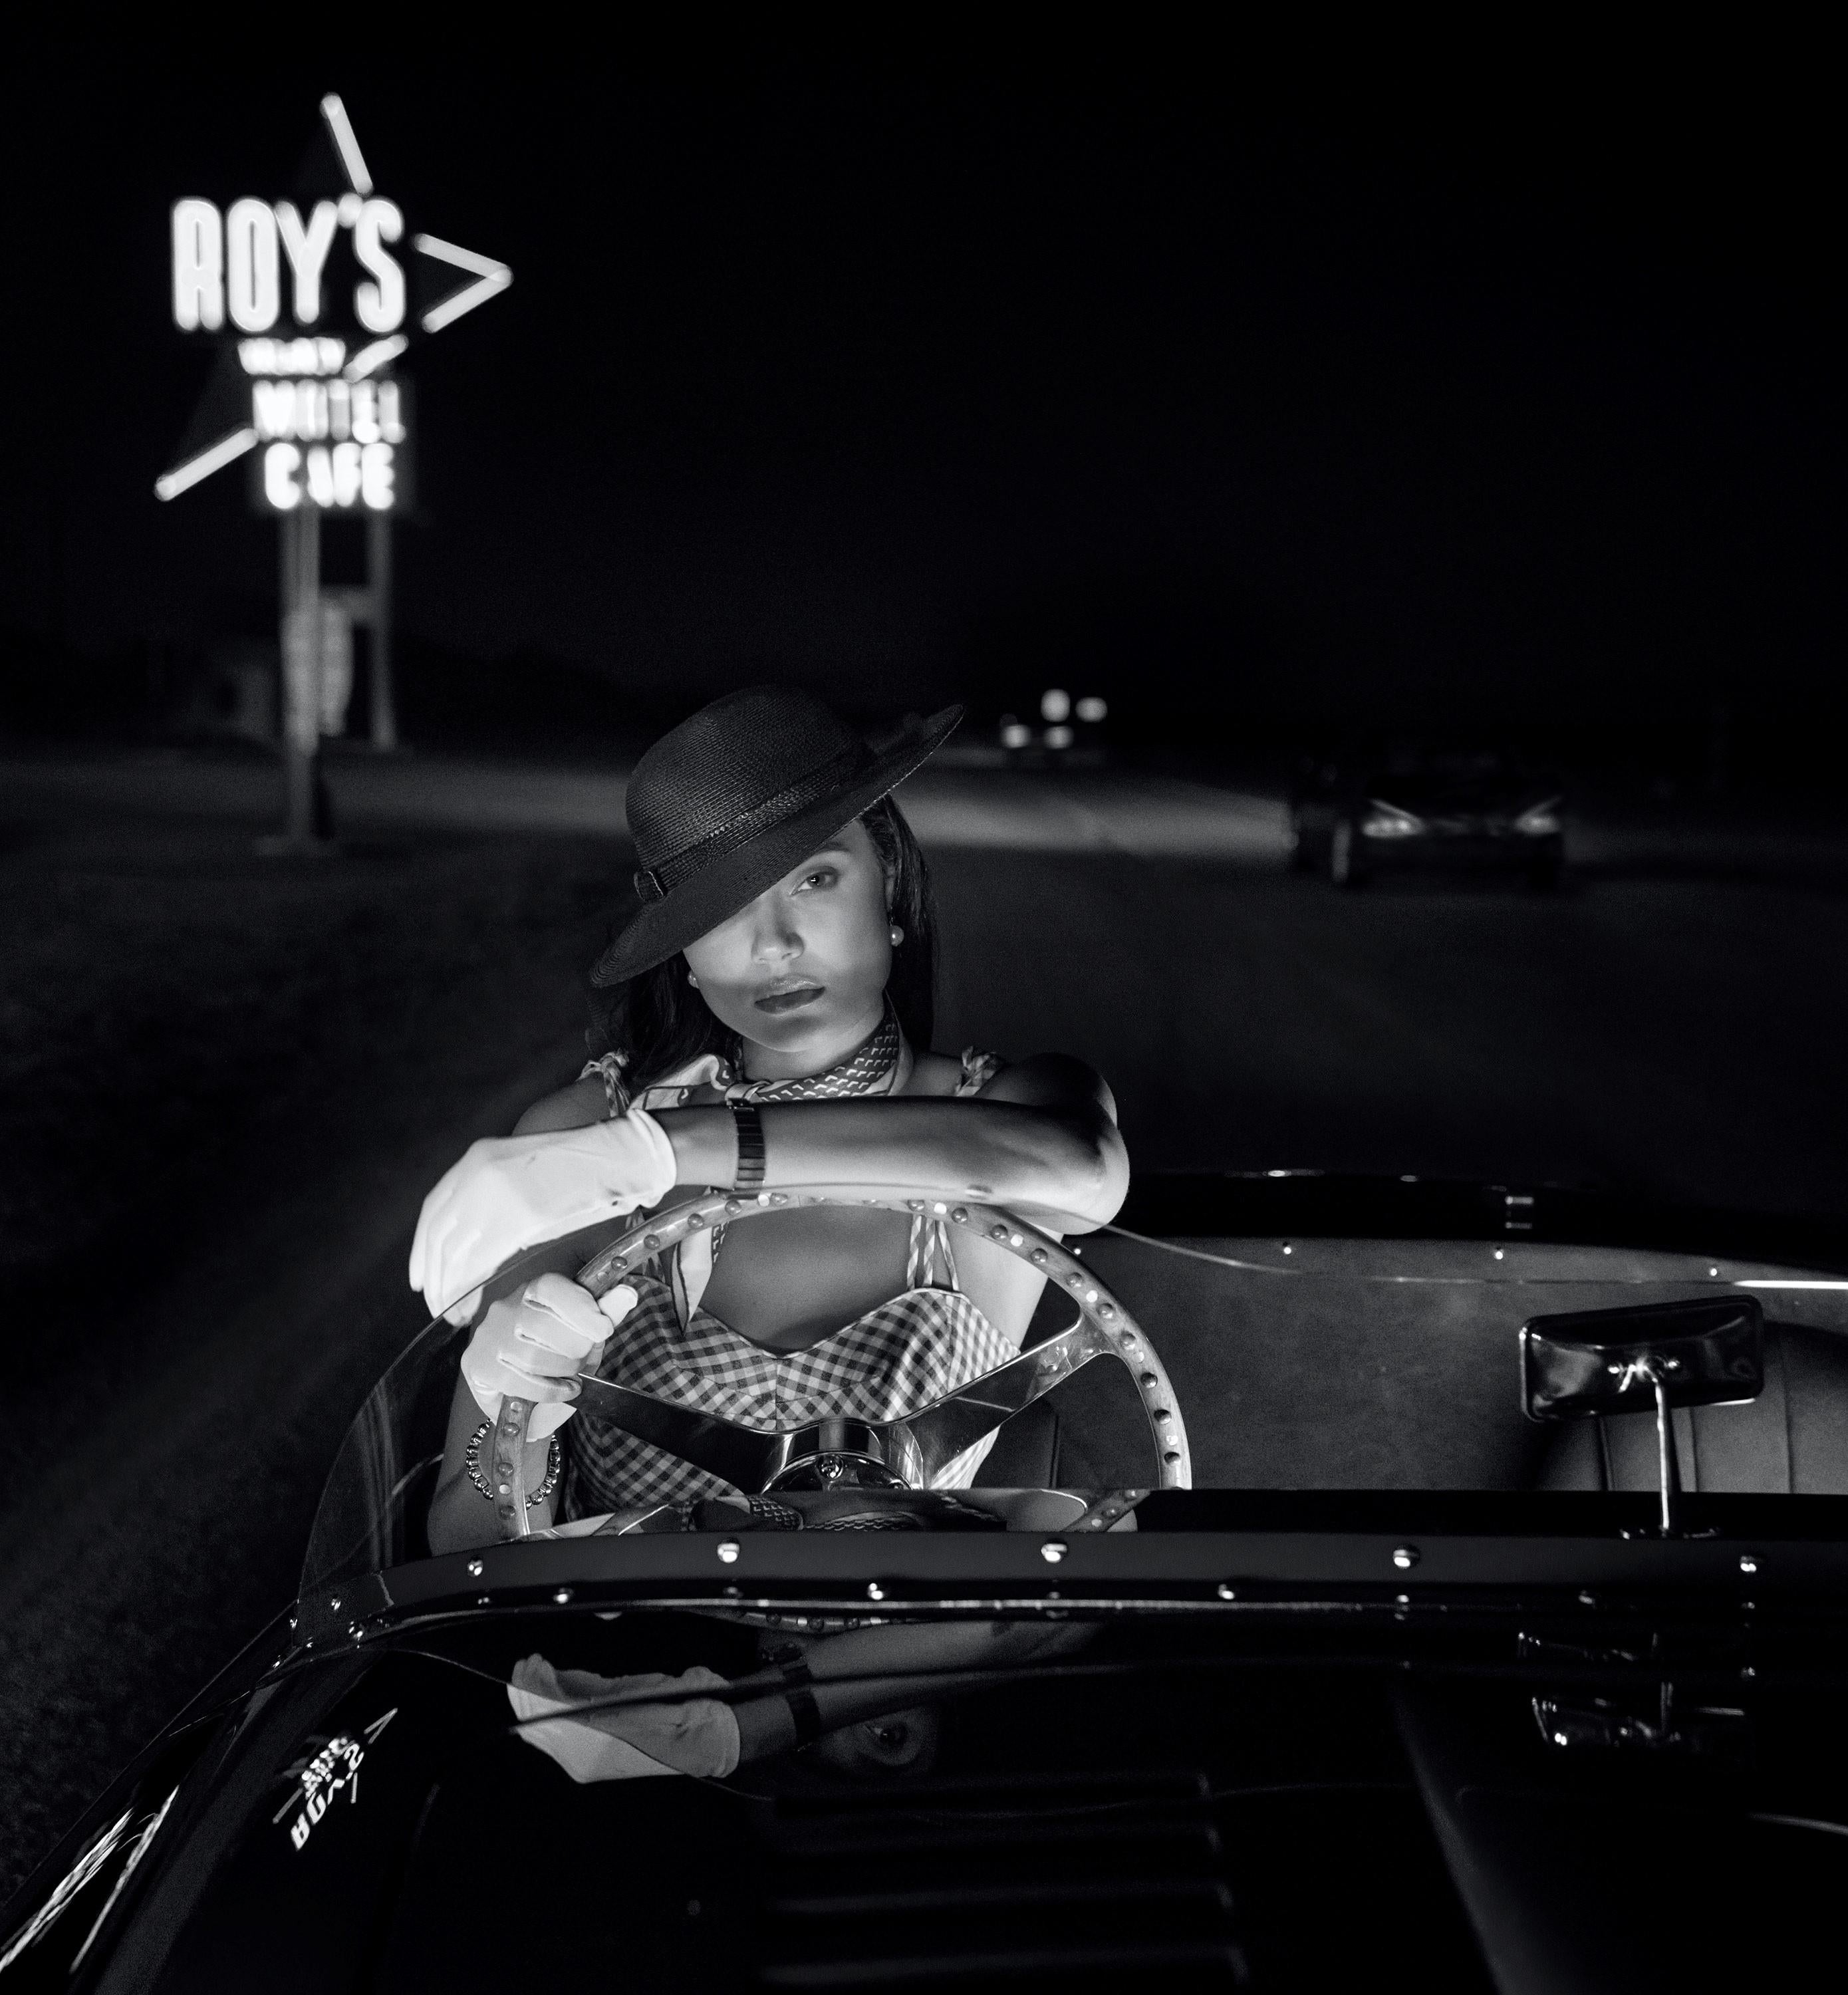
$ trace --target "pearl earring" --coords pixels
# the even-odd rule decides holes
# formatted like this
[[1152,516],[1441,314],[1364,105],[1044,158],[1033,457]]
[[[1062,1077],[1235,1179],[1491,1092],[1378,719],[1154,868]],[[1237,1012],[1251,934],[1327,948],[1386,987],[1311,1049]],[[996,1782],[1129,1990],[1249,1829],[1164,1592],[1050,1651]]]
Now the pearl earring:
[[889,930],[889,937],[891,946],[895,948],[902,943],[905,939],[905,931],[902,926],[893,925]]
[[696,975],[689,969],[687,973],[687,980],[689,985],[696,989],[699,987],[699,981]]

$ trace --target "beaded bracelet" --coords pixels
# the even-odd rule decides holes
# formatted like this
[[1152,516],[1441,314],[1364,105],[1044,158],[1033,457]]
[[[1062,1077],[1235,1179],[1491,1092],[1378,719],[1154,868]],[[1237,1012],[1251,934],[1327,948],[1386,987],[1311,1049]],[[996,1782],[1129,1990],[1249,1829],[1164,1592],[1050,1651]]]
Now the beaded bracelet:
[[[483,1421],[470,1437],[465,1455],[469,1478],[483,1496],[491,1502],[495,1501],[495,1492],[481,1471],[479,1447],[495,1423],[490,1420]],[[558,1480],[562,1461],[559,1436],[555,1431],[549,1441],[545,1475],[538,1487],[527,1495],[526,1508],[531,1509],[552,1493]]]

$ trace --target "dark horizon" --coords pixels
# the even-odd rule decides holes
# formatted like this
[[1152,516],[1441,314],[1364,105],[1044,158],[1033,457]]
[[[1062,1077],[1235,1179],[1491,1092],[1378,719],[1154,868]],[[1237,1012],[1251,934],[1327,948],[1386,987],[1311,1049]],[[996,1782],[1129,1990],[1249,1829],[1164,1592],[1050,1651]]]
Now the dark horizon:
[[1052,679],[1107,695],[1126,718],[1236,712],[1269,726],[1460,711],[1616,726],[1663,711],[1805,713],[1833,695],[1839,616],[1836,290],[1817,251],[1833,154],[1790,81],[1765,94],[1750,74],[1640,100],[1620,88],[1393,91],[1261,109],[1262,90],[1152,64],[1040,75],[825,69],[785,57],[755,74],[652,74],[503,88],[483,73],[423,91],[318,73],[132,84],[47,69],[15,140],[57,180],[15,252],[52,297],[89,301],[51,337],[34,312],[9,318],[13,455],[34,474],[12,489],[0,574],[0,629],[101,652],[140,640],[188,646],[273,616],[274,525],[249,514],[236,468],[163,506],[151,482],[173,460],[211,357],[167,321],[167,210],[178,195],[286,192],[326,87],[342,91],[376,178],[411,222],[510,263],[513,289],[407,356],[419,394],[418,517],[399,534],[401,626],[411,643],[485,660],[537,653],[588,668],[669,706],[754,677],[798,678],[863,711],[972,695],[1005,706]]

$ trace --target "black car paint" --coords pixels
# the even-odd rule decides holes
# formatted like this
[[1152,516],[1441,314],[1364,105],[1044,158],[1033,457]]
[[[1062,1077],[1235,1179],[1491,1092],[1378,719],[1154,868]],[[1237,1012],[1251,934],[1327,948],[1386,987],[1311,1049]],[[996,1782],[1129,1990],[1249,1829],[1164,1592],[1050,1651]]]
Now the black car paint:
[[[459,1664],[503,1674],[511,1656],[575,1640],[603,1613],[665,1616],[748,1605],[788,1617],[865,1612],[874,1586],[887,1613],[941,1612],[950,1599],[1036,1614],[1087,1614],[1175,1647],[1204,1627],[1262,1722],[1255,1733],[1294,1825],[1222,1841],[1232,1899],[1255,1908],[1233,1931],[1259,1983],[1308,1986],[1392,1956],[1427,1986],[1702,1986],[1746,1945],[1761,1983],[1793,1982],[1816,1914],[1848,1881],[1841,1690],[1848,1677],[1848,1499],[1690,1498],[1686,1540],[1651,1537],[1647,1499],[1207,1491],[1149,1498],[1136,1536],[1074,1540],[1053,1568],[1038,1537],[753,1538],[723,1568],[699,1538],[507,1547],[407,1568],[298,1602],[123,1775],[37,1873],[0,1922],[0,1952],[102,1832],[130,1817],[116,1855],[0,1982],[0,1989],[208,1986],[256,1965],[268,1986],[426,1986],[399,1930],[448,1754],[471,1732],[505,1732],[505,1697]],[[1171,1230],[1393,1237],[1699,1239],[1716,1251],[1802,1245],[1811,1265],[1848,1262],[1839,1231],[1610,1207],[1583,1193],[1297,1176],[1195,1178],[1142,1193]],[[1665,1683],[1688,1703],[1744,1715],[1743,1759],[1643,1746],[1550,1748],[1534,1716],[1544,1698],[1591,1712],[1652,1708]],[[592,1876],[558,1824],[497,1815],[490,1798],[465,1816],[489,1877]],[[335,1735],[360,1736],[391,1712],[361,1769],[362,1801],[341,1797],[301,1849],[290,1839],[301,1763]],[[682,1910],[649,1941],[663,1980],[744,1973],[708,1877],[703,1927]],[[650,1848],[710,1832],[706,1788],[651,1780],[621,1804]],[[450,1914],[479,1959],[504,1944],[515,1972],[521,1923],[460,1905]],[[1672,1901],[1694,1876],[1719,1894],[1692,1949]],[[166,1801],[158,1829],[99,1926],[127,1848]],[[550,1788],[563,1821],[597,1806],[558,1775]],[[601,1942],[578,1930],[556,1964],[581,1970]],[[517,1785],[538,1758],[523,1748],[495,1763]],[[1359,1698],[1369,1706],[1364,1743],[1341,1731]],[[299,1891],[321,1872],[332,1911]]]

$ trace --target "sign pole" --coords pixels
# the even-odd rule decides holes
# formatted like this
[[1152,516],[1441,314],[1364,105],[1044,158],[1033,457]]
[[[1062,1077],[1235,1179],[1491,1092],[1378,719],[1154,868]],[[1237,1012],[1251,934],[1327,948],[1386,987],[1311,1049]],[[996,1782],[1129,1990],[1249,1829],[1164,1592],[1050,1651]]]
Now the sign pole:
[[285,826],[280,840],[265,843],[281,851],[311,852],[325,849],[331,826],[318,760],[321,723],[321,660],[323,613],[320,585],[320,520],[318,508],[304,503],[280,517],[282,599],[280,637],[283,664]]
[[392,665],[392,564],[391,520],[389,513],[373,513],[367,518],[368,579],[371,620],[370,683],[370,734],[373,750],[388,752],[398,747]]

